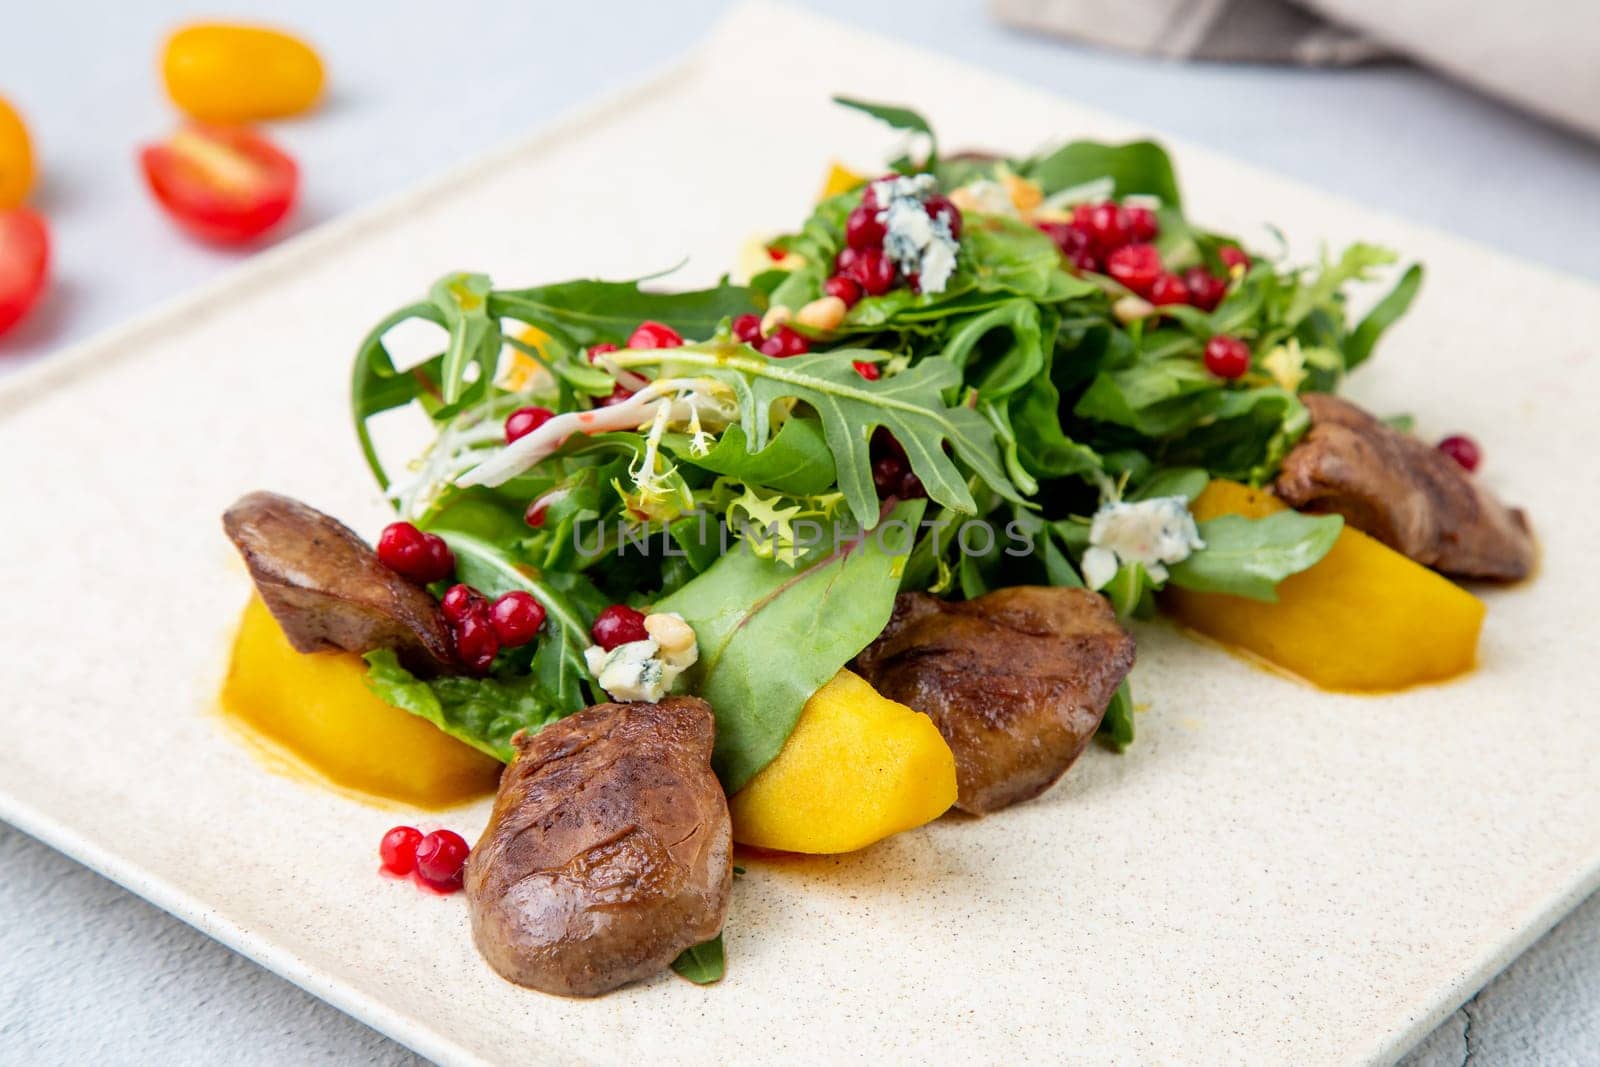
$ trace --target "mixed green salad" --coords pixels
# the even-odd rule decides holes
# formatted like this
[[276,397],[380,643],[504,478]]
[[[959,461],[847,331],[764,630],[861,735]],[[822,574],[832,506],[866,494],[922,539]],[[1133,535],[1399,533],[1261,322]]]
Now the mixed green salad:
[[[715,770],[731,795],[778,754],[808,699],[884,629],[898,592],[917,589],[959,599],[1014,585],[1092,586],[1126,618],[1148,615],[1163,584],[1270,600],[1277,582],[1316,563],[1335,542],[1342,519],[1287,511],[1257,519],[1229,516],[1195,524],[1169,559],[1107,548],[1095,531],[1123,505],[1193,499],[1213,477],[1263,484],[1309,424],[1299,392],[1333,390],[1407,308],[1422,279],[1415,265],[1357,322],[1347,308],[1347,288],[1394,262],[1393,253],[1360,243],[1311,265],[1296,265],[1191,222],[1169,157],[1157,144],[1074,142],[1026,159],[941,154],[929,124],[910,110],[841,100],[911,135],[921,151],[895,159],[891,174],[826,196],[796,230],[766,242],[769,266],[744,283],[673,293],[656,282],[579,280],[502,290],[481,274],[452,274],[375,326],[355,357],[352,398],[355,426],[372,472],[403,518],[449,542],[459,580],[491,596],[524,589],[548,609],[545,640],[499,653],[481,674],[417,679],[387,650],[367,654],[374,691],[481,749],[507,760],[511,737],[605,699],[584,656],[598,612],[619,601],[680,614],[698,636],[699,657],[683,681],[716,709]],[[426,453],[401,467],[387,464],[375,444],[374,419],[405,406],[424,411],[437,435]],[[927,224],[876,236],[884,253],[862,266],[851,219],[865,198],[926,208]],[[432,322],[448,335],[442,350],[416,367],[397,367],[384,338],[406,320]],[[1118,750],[1133,741],[1132,694],[1124,682],[1101,725],[1101,738]],[[1096,209],[1112,224],[1143,226],[1139,253],[1115,258],[1097,246]],[[507,418],[534,408],[531,432],[509,434]],[[1188,272],[1187,300],[1173,292]],[[1137,273],[1154,261],[1158,280]]]

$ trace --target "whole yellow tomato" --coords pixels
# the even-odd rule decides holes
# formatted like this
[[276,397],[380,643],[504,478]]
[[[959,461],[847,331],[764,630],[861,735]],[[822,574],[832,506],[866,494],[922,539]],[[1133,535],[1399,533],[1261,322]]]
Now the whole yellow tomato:
[[206,22],[182,27],[167,41],[162,58],[163,77],[169,96],[180,109],[203,122],[236,123],[286,117],[314,107],[323,90],[324,72],[320,58],[308,44],[288,34],[264,27]]
[[0,96],[0,210],[15,208],[22,204],[33,185],[34,169],[31,145],[27,130],[20,117],[4,98]]

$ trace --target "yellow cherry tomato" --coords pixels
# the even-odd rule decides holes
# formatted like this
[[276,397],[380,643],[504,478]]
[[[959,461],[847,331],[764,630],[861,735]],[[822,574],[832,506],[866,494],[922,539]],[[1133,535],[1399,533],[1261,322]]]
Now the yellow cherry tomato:
[[307,111],[317,103],[324,85],[324,70],[319,56],[308,44],[286,33],[263,27],[205,22],[180,28],[167,42],[161,62],[167,92],[177,106],[192,117],[208,122],[235,123],[280,118]]
[[34,167],[30,141],[26,127],[18,113],[0,96],[0,210],[15,208],[22,204],[33,185]]

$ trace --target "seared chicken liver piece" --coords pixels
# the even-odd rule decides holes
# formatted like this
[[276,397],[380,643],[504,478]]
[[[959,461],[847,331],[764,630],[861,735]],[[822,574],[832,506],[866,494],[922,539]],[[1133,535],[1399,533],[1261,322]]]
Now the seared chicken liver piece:
[[951,747],[956,761],[959,809],[981,815],[1039,795],[1061,777],[1091,740],[1114,693],[1134,664],[1135,644],[1103,597],[1083,589],[1024,586],[999,590],[966,602],[950,602],[922,593],[900,594],[885,632],[856,658],[856,670],[884,695],[929,715]]
[[1397,431],[1350,402],[1329,394],[1308,394],[1302,397],[1312,416],[1312,428],[1285,459],[1275,487],[1278,496],[1295,508],[1340,514],[1352,525],[1419,563],[1456,577],[1512,581],[1527,577],[1535,566],[1537,551],[1528,520],[1520,510],[1508,508],[1482,489],[1455,460],[1411,435]]
[[380,648],[393,648],[410,669],[431,675],[454,670],[450,636],[436,600],[425,590],[380,563],[374,551],[349,528],[329,516],[291,498],[268,492],[253,492],[239,499],[223,516],[224,529],[245,560],[260,595],[295,649],[301,652],[340,650],[362,653]]
[[663,970],[685,949],[714,937],[723,927],[732,885],[731,823],[726,797],[709,764],[715,730],[710,706],[696,697],[670,697],[658,703],[600,704],[515,741],[517,756],[504,772],[490,822],[468,859],[465,881],[474,938],[481,955],[506,979],[550,994],[593,997]]

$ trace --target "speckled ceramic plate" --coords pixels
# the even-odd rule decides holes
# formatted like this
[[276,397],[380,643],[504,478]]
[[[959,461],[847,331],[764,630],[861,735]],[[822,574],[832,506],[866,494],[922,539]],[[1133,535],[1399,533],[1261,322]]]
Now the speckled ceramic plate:
[[[1382,411],[1414,411],[1425,433],[1468,427],[1485,442],[1488,480],[1535,516],[1546,548],[1543,578],[1526,588],[1492,592],[1479,672],[1454,684],[1375,699],[1327,695],[1275,677],[1156,625],[1140,631],[1140,742],[1121,758],[1095,749],[1044,799],[982,821],[953,817],[849,857],[748,862],[727,923],[729,978],[711,989],[665,976],[592,1003],[557,1000],[505,985],[473,953],[460,898],[431,898],[375,875],[374,844],[396,815],[268,770],[209,711],[229,631],[248,584],[218,529],[218,512],[244,489],[276,487],[375,531],[383,517],[344,414],[351,349],[368,325],[449,268],[484,268],[506,283],[655,271],[692,253],[684,281],[711,281],[751,231],[800,218],[830,156],[872,163],[886,146],[879,126],[827,103],[832,91],[917,102],[951,142],[1029,149],[1053,134],[1123,138],[1144,132],[986,74],[782,10],[744,8],[690,66],[403,200],[288,243],[216,287],[6,384],[0,396],[0,455],[6,456],[0,614],[0,814],[429,1056],[448,1062],[1059,1061],[1347,1062],[1395,1057],[1594,886],[1600,867],[1600,702],[1593,671],[1600,578],[1590,549],[1600,516],[1591,441],[1600,410],[1600,290],[1177,144],[1192,211],[1226,230],[1276,220],[1300,252],[1358,237],[1386,242],[1426,261],[1432,276],[1414,312],[1351,387]],[[775,78],[765,56],[776,40],[809,59]],[[487,816],[483,803],[445,817],[471,836]],[[738,158],[717,149],[707,131],[740,130]]]

